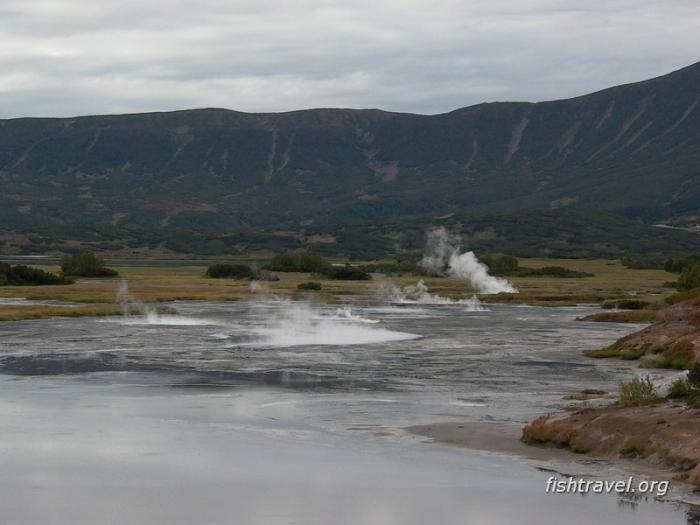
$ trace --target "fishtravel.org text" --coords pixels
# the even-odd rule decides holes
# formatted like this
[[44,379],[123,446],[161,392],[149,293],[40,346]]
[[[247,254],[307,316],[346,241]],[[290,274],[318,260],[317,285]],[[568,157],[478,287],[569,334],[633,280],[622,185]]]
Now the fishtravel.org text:
[[582,493],[607,494],[611,493],[651,495],[658,496],[664,496],[668,493],[669,487],[669,481],[645,480],[636,481],[634,477],[630,477],[626,480],[588,480],[581,478],[570,477],[564,479],[560,479],[551,475],[547,480],[546,485],[546,493],[558,494],[571,493]]

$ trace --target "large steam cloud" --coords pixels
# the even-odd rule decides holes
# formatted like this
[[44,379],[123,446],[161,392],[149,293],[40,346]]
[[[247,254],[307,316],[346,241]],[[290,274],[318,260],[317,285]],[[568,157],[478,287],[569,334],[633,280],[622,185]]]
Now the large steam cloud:
[[460,254],[459,237],[450,235],[444,227],[439,227],[428,232],[425,253],[421,263],[424,269],[433,275],[446,275],[469,281],[472,287],[476,292],[484,294],[511,293],[518,293],[517,289],[507,280],[489,275],[487,266],[480,262],[472,251],[465,252]]

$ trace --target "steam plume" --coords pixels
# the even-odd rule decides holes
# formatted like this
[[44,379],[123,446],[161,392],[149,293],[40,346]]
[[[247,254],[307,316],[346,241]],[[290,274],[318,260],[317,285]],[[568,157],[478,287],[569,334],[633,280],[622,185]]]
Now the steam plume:
[[444,227],[439,227],[428,232],[425,253],[421,263],[424,269],[434,275],[445,275],[468,280],[476,292],[486,294],[509,293],[518,293],[517,289],[507,280],[489,275],[487,266],[480,262],[472,251],[459,254],[459,237],[450,235]]

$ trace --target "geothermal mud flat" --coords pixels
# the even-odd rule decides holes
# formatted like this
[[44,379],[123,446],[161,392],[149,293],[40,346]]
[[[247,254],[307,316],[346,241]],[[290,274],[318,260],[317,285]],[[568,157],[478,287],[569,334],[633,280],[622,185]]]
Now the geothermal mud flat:
[[509,456],[442,446],[403,431],[406,426],[442,422],[518,424],[565,405],[562,396],[590,387],[615,392],[618,382],[638,372],[619,362],[587,360],[580,350],[601,346],[635,329],[631,326],[576,322],[593,308],[483,307],[473,302],[432,305],[430,297],[418,290],[416,299],[402,297],[403,304],[316,305],[269,299],[230,303],[171,303],[178,315],[14,322],[0,324],[0,420],[0,464],[2,468],[0,520],[5,523],[183,523],[309,523],[313,524],[536,523],[566,515],[575,523],[685,523],[694,518],[691,510],[676,503],[605,495],[556,495],[544,493],[548,473],[537,470],[536,465],[599,478],[624,478],[627,474],[606,463],[583,461],[564,466],[539,460],[536,464]]

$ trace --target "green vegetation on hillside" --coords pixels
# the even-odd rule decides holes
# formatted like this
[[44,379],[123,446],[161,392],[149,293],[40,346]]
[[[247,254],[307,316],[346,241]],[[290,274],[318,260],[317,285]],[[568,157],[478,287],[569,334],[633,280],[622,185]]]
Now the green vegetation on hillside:
[[[441,218],[419,215],[406,218],[388,218],[381,221],[353,221],[349,223],[316,223],[305,226],[296,225],[283,232],[247,226],[229,229],[214,225],[199,230],[155,226],[151,229],[137,229],[96,226],[88,228],[49,228],[38,225],[31,234],[13,233],[22,240],[21,246],[7,247],[8,253],[47,254],[66,251],[77,241],[87,250],[130,253],[137,249],[160,256],[169,252],[210,256],[311,251],[325,257],[347,257],[358,260],[385,260],[389,257],[401,261],[417,261],[422,257],[426,231],[437,226],[443,226],[461,237],[464,249],[473,251],[478,255],[503,252],[519,257],[576,258],[594,258],[617,259],[636,253],[640,258],[653,257],[665,262],[670,254],[691,254],[700,252],[700,234],[654,227],[618,217],[588,210],[563,209],[559,210],[519,210],[507,214],[463,213]],[[334,242],[316,243],[310,241],[319,236],[333,237]]]
[[[700,143],[700,120],[695,117],[700,63],[665,76],[572,99],[538,103],[486,103],[438,115],[412,115],[371,110],[325,109],[276,114],[248,114],[218,109],[72,118],[14,119],[0,121],[0,214],[1,248],[9,253],[48,253],[79,248],[103,253],[164,252],[213,255],[310,250],[323,255],[364,259],[416,259],[428,227],[447,226],[460,231],[466,247],[479,253],[502,252],[531,257],[621,257],[700,253],[700,235],[678,229],[684,217],[698,214],[700,187],[695,181]],[[674,229],[650,226],[655,224],[674,224]],[[516,144],[513,130],[522,129]],[[642,110],[643,118],[631,118]],[[85,207],[85,195],[93,195]]]

